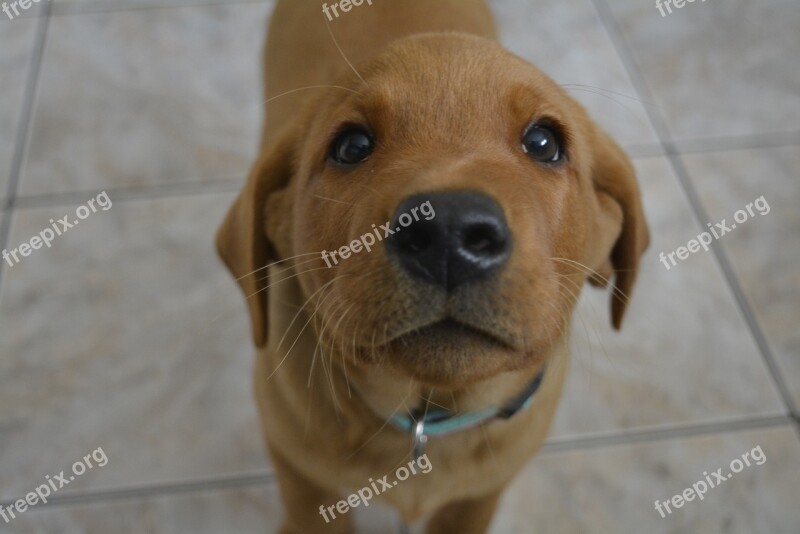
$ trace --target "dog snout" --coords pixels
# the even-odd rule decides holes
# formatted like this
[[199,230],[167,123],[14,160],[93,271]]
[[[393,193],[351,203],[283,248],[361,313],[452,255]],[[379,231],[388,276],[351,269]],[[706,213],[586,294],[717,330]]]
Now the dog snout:
[[[412,277],[432,283],[448,291],[452,291],[459,286],[487,278],[504,267],[510,255],[512,238],[503,210],[497,202],[485,194],[471,191],[418,193],[401,202],[392,219],[392,227],[399,230],[388,242],[387,250]],[[421,205],[430,202],[434,216],[429,218],[414,217],[414,222],[407,225],[400,224]]]

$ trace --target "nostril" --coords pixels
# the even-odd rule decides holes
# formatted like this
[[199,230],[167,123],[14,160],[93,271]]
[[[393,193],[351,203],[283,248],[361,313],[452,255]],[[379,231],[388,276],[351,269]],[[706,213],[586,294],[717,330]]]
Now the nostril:
[[409,251],[417,253],[428,249],[432,243],[432,239],[429,233],[425,232],[413,232],[410,237],[406,246]]
[[406,252],[414,254],[428,250],[433,243],[434,237],[431,229],[424,227],[413,227],[404,230],[396,235],[397,244],[399,248]]
[[469,252],[478,256],[487,256],[499,254],[505,249],[506,239],[498,229],[492,224],[485,223],[474,225],[467,229],[463,237],[463,247]]

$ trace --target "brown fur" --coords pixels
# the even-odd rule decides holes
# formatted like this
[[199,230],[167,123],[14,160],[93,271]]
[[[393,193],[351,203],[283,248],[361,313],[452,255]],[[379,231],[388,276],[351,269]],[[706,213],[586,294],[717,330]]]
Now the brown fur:
[[[567,368],[569,319],[580,288],[587,279],[602,286],[616,272],[612,311],[613,324],[619,328],[648,236],[632,165],[619,147],[591,122],[583,108],[537,69],[498,46],[490,12],[482,0],[373,0],[328,23],[317,0],[280,0],[273,15],[266,50],[266,97],[321,84],[340,87],[302,89],[269,101],[262,148],[248,180],[217,236],[220,253],[247,295],[258,358],[255,373],[255,390],[265,436],[288,512],[284,532],[348,532],[352,527],[352,512],[326,524],[317,511],[409,461],[409,436],[383,424],[390,414],[430,402],[463,412],[508,401],[547,363],[547,375],[532,407],[505,421],[496,422],[431,440],[426,451],[434,468],[428,475],[412,477],[383,495],[409,522],[432,513],[430,532],[485,532],[501,491],[542,444],[557,406]],[[327,269],[318,251],[334,250],[389,219],[401,201],[414,193],[459,189],[479,190],[499,201],[514,236],[515,252],[497,280],[447,296],[413,282],[389,264],[382,244]],[[556,121],[567,137],[569,162],[549,169],[530,160],[519,147],[524,127],[540,116]],[[379,140],[375,153],[364,163],[346,172],[325,163],[331,137],[343,123],[368,124]],[[467,337],[457,351],[414,332],[448,314],[504,339],[503,346]],[[329,30],[343,49],[340,55]]]

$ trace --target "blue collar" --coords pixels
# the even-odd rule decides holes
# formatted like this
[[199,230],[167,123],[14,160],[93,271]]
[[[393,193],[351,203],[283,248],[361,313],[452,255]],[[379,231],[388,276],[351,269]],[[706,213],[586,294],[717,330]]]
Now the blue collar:
[[460,414],[440,409],[429,410],[425,411],[418,409],[410,414],[394,414],[389,421],[394,427],[402,431],[412,434],[413,455],[416,459],[424,453],[424,448],[429,436],[440,436],[474,427],[480,424],[495,418],[508,419],[520,411],[531,405],[535,394],[539,389],[543,380],[546,368],[543,368],[521,392],[505,405],[489,407],[481,410]]

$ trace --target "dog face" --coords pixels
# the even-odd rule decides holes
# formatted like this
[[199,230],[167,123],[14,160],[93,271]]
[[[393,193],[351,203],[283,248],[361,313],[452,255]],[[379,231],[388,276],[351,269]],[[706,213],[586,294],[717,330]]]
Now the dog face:
[[[620,148],[591,123],[582,107],[540,71],[488,40],[472,36],[430,34],[400,40],[336,84],[346,89],[328,91],[310,101],[303,119],[288,128],[260,158],[217,238],[221,254],[248,294],[257,345],[265,344],[266,304],[263,275],[247,276],[277,258],[291,258],[317,329],[325,344],[360,362],[387,365],[428,385],[457,388],[498,373],[542,364],[551,347],[565,332],[581,286],[590,275],[597,283],[617,272],[612,314],[618,328],[648,236],[633,170]],[[331,251],[323,261],[321,251]]]

